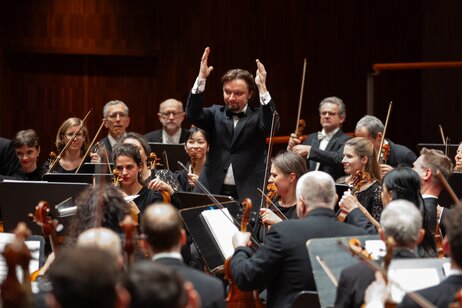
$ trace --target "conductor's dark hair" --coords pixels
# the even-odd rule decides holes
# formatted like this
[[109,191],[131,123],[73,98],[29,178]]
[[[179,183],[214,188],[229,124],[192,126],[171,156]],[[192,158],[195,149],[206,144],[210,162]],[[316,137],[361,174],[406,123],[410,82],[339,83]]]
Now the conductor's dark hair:
[[233,80],[240,79],[246,82],[249,92],[251,95],[253,93],[256,87],[255,81],[253,76],[249,71],[241,69],[232,69],[228,71],[223,76],[221,80],[223,84],[223,85],[228,82]]

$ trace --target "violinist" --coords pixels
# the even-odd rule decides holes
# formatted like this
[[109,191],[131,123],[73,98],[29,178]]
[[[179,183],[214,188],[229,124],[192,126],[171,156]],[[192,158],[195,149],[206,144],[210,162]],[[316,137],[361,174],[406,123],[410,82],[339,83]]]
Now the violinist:
[[[384,241],[389,237],[393,238],[395,244],[392,258],[402,259],[405,258],[416,258],[415,248],[422,240],[425,232],[422,228],[422,216],[417,208],[411,202],[404,200],[392,201],[384,210],[380,219],[381,227],[379,231],[380,237]],[[369,284],[375,280],[375,272],[364,263],[360,262],[345,269],[341,272],[336,294],[335,307],[360,307],[364,300],[365,290]]]
[[[151,154],[150,146],[146,141],[142,135],[132,132],[128,132],[120,141],[123,143],[128,144],[132,144],[138,147],[141,157],[143,163],[142,170],[142,178],[143,182],[151,188],[157,190],[164,190],[168,191],[170,195],[179,190],[180,186],[174,174],[170,170],[166,169],[158,169],[156,166],[156,161],[154,161],[150,158]],[[151,187],[151,182],[157,179],[162,181],[162,185],[155,187]]]
[[137,206],[141,215],[149,204],[158,202],[162,202],[163,199],[159,191],[153,190],[145,186],[142,177],[143,162],[138,147],[132,144],[128,144],[122,143],[113,148],[113,160],[115,164],[115,169],[118,170],[120,177],[119,185],[122,193],[127,196],[137,196],[133,201]]
[[191,160],[187,166],[189,172],[182,170],[175,173],[184,191],[190,191],[194,189],[195,185],[195,180],[198,180],[199,176],[201,173],[204,167],[209,149],[208,135],[205,131],[197,127],[192,126],[189,130],[188,136],[184,146],[186,152]]
[[292,134],[288,145],[287,150],[299,154],[307,159],[307,164],[309,171],[318,170],[327,172],[336,180],[345,174],[342,165],[343,149],[345,142],[350,138],[341,129],[342,124],[345,120],[346,116],[346,110],[345,105],[341,99],[337,97],[327,97],[322,100],[319,105],[319,109],[320,123],[322,127],[322,131],[310,134],[303,143],[300,140],[295,134]]
[[306,243],[309,239],[341,236],[366,235],[365,231],[357,227],[339,222],[333,209],[337,200],[334,181],[330,175],[321,171],[313,171],[305,174],[298,181],[296,189],[297,203],[296,211],[299,219],[290,219],[273,225],[266,236],[264,244],[255,253],[247,246],[250,236],[249,232],[239,232],[234,235],[233,240],[235,251],[231,259],[231,266],[232,276],[238,288],[245,291],[267,288],[267,307],[290,307],[297,293],[303,290],[316,290],[313,274],[306,247]]
[[381,197],[382,188],[380,183],[381,175],[379,166],[376,159],[375,149],[370,141],[364,138],[357,137],[347,141],[343,150],[344,154],[343,163],[345,172],[348,176],[336,182],[352,185],[358,175],[358,171],[362,173],[363,178],[363,182],[359,189],[355,189],[356,191],[355,196],[347,191],[339,202],[340,210],[347,215],[345,221],[346,222],[354,225],[361,226],[357,221],[365,215],[360,210],[357,203],[360,203],[372,216],[376,221],[380,221],[380,215],[383,208]]
[[[295,192],[297,183],[300,177],[307,172],[306,162],[300,155],[290,152],[281,152],[273,158],[270,173],[270,177],[268,181],[269,185],[274,185],[274,193],[276,194],[273,198],[273,202],[277,209],[275,209],[270,206],[264,207],[260,209],[261,222],[269,226],[280,222],[287,219],[297,219],[296,206],[297,201]],[[258,222],[254,230],[260,230],[260,222]],[[258,236],[259,239],[264,237]],[[260,231],[256,231],[258,235]],[[280,213],[284,215],[283,217]]]
[[129,109],[127,105],[123,102],[119,100],[112,100],[105,104],[103,111],[103,118],[105,126],[108,130],[108,135],[99,141],[104,144],[104,147],[107,151],[108,158],[112,160],[112,152],[113,148],[119,139],[124,136],[127,132],[126,130],[130,123]]
[[31,129],[26,130],[22,130],[17,133],[13,142],[16,154],[20,163],[20,172],[15,177],[25,180],[36,181],[42,181],[42,170],[38,167],[37,163],[40,152],[39,138],[36,132]]
[[221,281],[214,277],[209,276],[200,271],[186,265],[180,252],[182,246],[186,244],[186,232],[183,228],[183,223],[177,209],[169,204],[162,203],[149,206],[146,210],[141,225],[143,233],[145,236],[145,243],[149,252],[152,256],[152,260],[156,263],[175,269],[182,279],[186,281],[190,281],[199,294],[201,298],[202,307],[225,307],[224,287]]
[[[82,123],[81,119],[75,117],[71,117],[64,121],[58,130],[55,141],[56,148],[59,153],[64,149],[66,144],[70,141],[70,145],[64,153],[59,161],[50,172],[55,173],[75,173],[83,158],[87,162],[99,162],[100,158],[97,153],[91,153],[89,157],[84,157],[86,151],[90,143],[88,134],[88,130],[85,124],[72,140],[71,139]],[[45,172],[47,172],[52,162],[51,158],[46,161],[43,168]]]
[[[384,140],[384,148],[387,148],[387,159],[380,164],[381,171],[383,176],[397,166],[403,164],[412,167],[413,164],[417,157],[415,153],[405,146],[394,143],[388,138]],[[355,130],[356,137],[361,137],[369,139],[373,144],[377,154],[383,137],[384,126],[381,120],[373,116],[367,115],[358,120]]]
[[454,171],[457,172],[462,172],[462,142],[461,142],[458,147],[457,152],[455,158],[455,164]]

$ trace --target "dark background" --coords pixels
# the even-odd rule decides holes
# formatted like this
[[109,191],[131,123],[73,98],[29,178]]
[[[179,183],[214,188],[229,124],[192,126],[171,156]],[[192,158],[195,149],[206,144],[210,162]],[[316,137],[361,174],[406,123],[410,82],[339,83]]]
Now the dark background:
[[[260,58],[268,72],[268,88],[279,109],[282,126],[277,135],[286,135],[294,130],[300,90],[303,58],[308,58],[308,65],[302,116],[307,122],[307,132],[319,130],[318,103],[322,98],[333,95],[341,97],[347,105],[347,119],[344,125],[344,131],[353,131],[355,124],[366,112],[366,81],[374,63],[462,60],[462,20],[459,16],[462,11],[462,0],[437,1],[423,0],[393,1],[356,0],[352,1],[261,1],[218,1],[88,0],[9,0],[0,2],[0,136],[12,138],[19,129],[34,128],[41,136],[42,160],[52,145],[58,127],[67,118],[73,116],[83,117],[89,109],[94,108],[88,123],[91,134],[95,133],[101,122],[103,105],[109,100],[118,99],[128,104],[132,121],[129,130],[144,133],[161,127],[156,115],[160,101],[172,96],[184,102],[196,76],[204,47],[211,46],[209,63],[215,67],[206,87],[208,104],[222,103],[220,78],[228,69],[238,67],[255,72],[255,59]],[[389,101],[393,99],[394,107],[387,135],[395,142],[404,144],[416,151],[415,145],[420,142],[441,142],[437,124],[442,124],[446,133],[455,144],[462,139],[458,123],[461,114],[462,82],[462,69],[383,71],[375,80],[374,114],[384,121]]]

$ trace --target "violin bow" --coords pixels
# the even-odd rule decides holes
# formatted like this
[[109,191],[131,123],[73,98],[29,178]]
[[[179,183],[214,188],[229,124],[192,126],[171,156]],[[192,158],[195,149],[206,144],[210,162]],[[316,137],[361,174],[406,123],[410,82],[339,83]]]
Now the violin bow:
[[306,72],[307,60],[308,59],[304,58],[303,71],[302,76],[301,87],[300,92],[298,109],[297,116],[297,120],[296,125],[295,134],[298,134],[300,118],[301,116],[301,110],[303,98],[304,88]]
[[[275,124],[278,117],[279,116],[276,110],[273,114],[272,118],[271,129],[269,139],[267,154],[266,161],[264,179],[263,184],[262,191],[264,191],[266,187],[268,179],[269,164],[271,159],[273,144],[273,138],[275,130]],[[260,205],[260,210],[263,206],[263,199],[262,197]]]
[[82,129],[87,119],[91,113],[93,109],[90,109],[82,121],[78,128],[74,133],[72,136],[65,145],[64,147],[56,158],[51,164],[47,172],[48,173],[50,173],[58,162],[59,162],[62,157],[63,154],[68,148],[74,139],[77,135]]
[[288,219],[272,201],[261,189],[257,188],[258,191],[262,196],[266,201],[267,202],[271,205],[272,205],[276,212],[278,212],[283,220],[288,220]]
[[86,151],[78,167],[75,172],[75,173],[79,173],[78,172],[83,164],[85,160],[85,159],[89,153],[93,146],[104,125],[105,123],[104,119],[91,142]]
[[380,144],[379,150],[377,154],[377,161],[380,162],[381,155],[383,146],[385,141],[386,132],[388,125],[389,120],[391,113],[393,101],[390,101],[387,114],[383,132],[382,134],[382,138]]
[[336,288],[338,285],[338,281],[337,279],[331,270],[320,256],[316,255],[316,259],[320,265],[322,269],[323,269],[327,276],[331,281]]

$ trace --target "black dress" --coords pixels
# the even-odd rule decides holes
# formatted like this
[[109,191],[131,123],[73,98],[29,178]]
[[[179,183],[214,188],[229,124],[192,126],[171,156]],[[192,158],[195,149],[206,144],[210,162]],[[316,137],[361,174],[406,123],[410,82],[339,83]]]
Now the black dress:
[[137,206],[140,211],[139,216],[139,221],[141,221],[142,214],[143,214],[146,208],[150,205],[154,203],[161,202],[163,202],[163,199],[161,195],[158,191],[154,190],[152,190],[144,186],[143,186],[141,190],[138,193],[139,196],[133,200]]
[[42,169],[37,167],[35,170],[29,173],[17,172],[14,176],[15,179],[29,181],[42,181],[42,178],[43,174]]
[[[49,173],[75,173],[77,169],[78,168],[75,168],[71,170],[64,169],[62,165],[61,165],[59,161],[53,168],[53,170]],[[51,163],[51,158],[44,163],[42,170],[43,174],[48,173]],[[84,161],[84,163],[88,163],[92,161],[91,160],[90,156],[87,156]]]
[[[282,207],[280,204],[279,200],[276,201],[272,203],[276,204],[275,205],[287,219],[298,219],[298,217],[296,211],[296,204],[293,205],[289,207]],[[262,219],[258,219],[255,224],[254,229],[254,235],[258,240],[259,242],[263,242],[265,235],[264,233],[267,233],[267,229],[263,227],[261,220]],[[277,215],[276,211],[272,209],[273,212]]]

